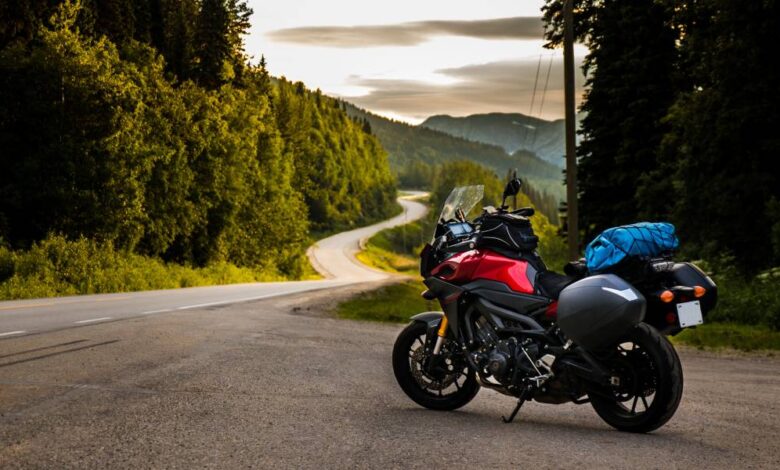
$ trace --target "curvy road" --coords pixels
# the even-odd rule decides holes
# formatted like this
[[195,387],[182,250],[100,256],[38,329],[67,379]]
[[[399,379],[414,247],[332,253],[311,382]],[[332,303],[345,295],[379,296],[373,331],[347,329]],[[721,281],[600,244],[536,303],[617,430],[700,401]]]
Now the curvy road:
[[359,251],[360,242],[383,229],[414,221],[424,216],[428,207],[414,200],[426,194],[418,192],[397,199],[404,210],[401,214],[381,223],[335,235],[319,241],[307,251],[312,264],[325,279],[309,281],[255,283],[114,294],[105,294],[0,302],[0,339],[47,332],[66,328],[81,327],[98,323],[123,320],[174,311],[197,309],[252,301],[322,289],[344,286],[360,282],[379,281],[389,278],[388,274],[368,267],[358,262],[354,255]]
[[423,216],[424,206],[404,199],[405,214],[379,225],[337,235],[319,242],[309,254],[326,279],[315,281],[257,284],[4,302],[0,305],[0,468],[521,468],[780,468],[780,360],[774,357],[714,354],[685,349],[681,351],[686,383],[679,413],[663,428],[649,435],[620,434],[601,422],[589,406],[526,404],[513,424],[502,424],[499,417],[512,409],[513,399],[483,389],[473,402],[457,412],[433,412],[414,405],[396,386],[389,361],[392,344],[401,326],[334,319],[330,311],[342,299],[393,280],[354,261],[359,241],[382,228]]

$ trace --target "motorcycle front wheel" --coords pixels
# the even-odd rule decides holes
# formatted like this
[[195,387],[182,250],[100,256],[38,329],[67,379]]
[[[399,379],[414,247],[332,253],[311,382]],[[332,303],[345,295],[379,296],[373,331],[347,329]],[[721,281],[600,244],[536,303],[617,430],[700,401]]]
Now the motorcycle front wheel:
[[683,377],[681,365],[678,355],[669,341],[650,325],[641,323],[610,349],[598,355],[599,359],[608,367],[619,382],[608,388],[589,394],[592,405],[598,415],[608,424],[621,431],[640,433],[647,433],[664,425],[675,413],[681,400],[683,388]]
[[471,371],[458,354],[450,350],[451,343],[447,342],[441,352],[441,365],[435,372],[424,366],[429,358],[425,348],[427,329],[427,324],[415,321],[409,325],[401,332],[396,340],[393,351],[393,367],[395,376],[400,387],[416,403],[427,408],[437,410],[454,410],[467,404],[476,396],[480,387],[473,371]]

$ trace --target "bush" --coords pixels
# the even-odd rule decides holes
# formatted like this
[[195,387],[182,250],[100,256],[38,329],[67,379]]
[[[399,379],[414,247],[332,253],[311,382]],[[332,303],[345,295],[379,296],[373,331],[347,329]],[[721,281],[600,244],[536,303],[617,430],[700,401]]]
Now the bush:
[[102,243],[82,237],[73,241],[59,235],[53,235],[33,245],[28,251],[12,251],[5,247],[0,247],[0,299],[14,299],[161,289],[246,282],[285,280],[284,276],[275,271],[241,268],[226,262],[215,263],[202,268],[194,268],[182,265],[165,263],[157,259],[118,250],[110,242]]
[[718,286],[718,304],[708,317],[708,321],[718,323],[737,323],[745,325],[762,325],[780,332],[780,290],[776,289],[780,278],[780,268],[774,268],[764,272],[753,278],[746,277],[735,269],[731,257],[722,257],[710,263],[697,261],[698,265],[707,271],[712,273],[711,276]]

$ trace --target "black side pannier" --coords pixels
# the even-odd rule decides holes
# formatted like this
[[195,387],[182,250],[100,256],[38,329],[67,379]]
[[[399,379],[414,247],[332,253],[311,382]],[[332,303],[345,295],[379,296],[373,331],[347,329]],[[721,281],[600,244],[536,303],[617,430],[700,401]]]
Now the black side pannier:
[[507,213],[488,214],[482,218],[478,244],[482,247],[528,252],[533,252],[538,247],[538,238],[534,233],[530,221],[525,217],[515,214]]

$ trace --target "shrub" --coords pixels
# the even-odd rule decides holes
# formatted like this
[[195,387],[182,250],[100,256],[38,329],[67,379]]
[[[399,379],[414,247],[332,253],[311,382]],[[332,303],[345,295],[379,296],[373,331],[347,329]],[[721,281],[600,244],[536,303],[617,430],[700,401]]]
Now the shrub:
[[69,240],[60,235],[51,235],[25,251],[12,251],[0,245],[0,299],[16,299],[68,295],[134,291],[260,281],[285,280],[284,276],[274,270],[263,270],[238,267],[225,261],[199,268],[162,262],[158,259],[139,255],[116,249],[111,242],[102,243],[82,237],[75,240]]

